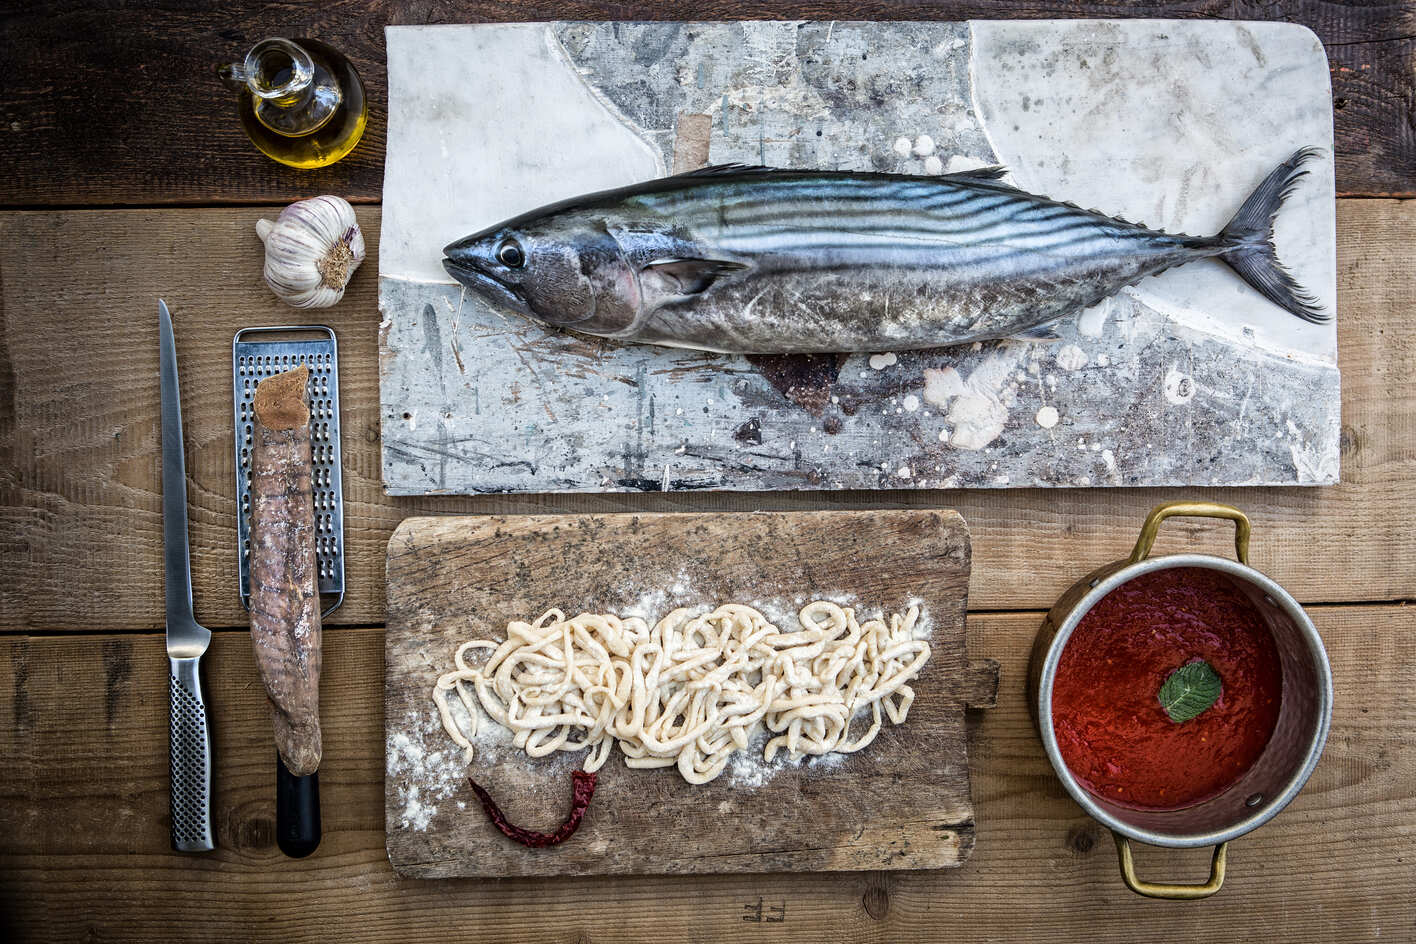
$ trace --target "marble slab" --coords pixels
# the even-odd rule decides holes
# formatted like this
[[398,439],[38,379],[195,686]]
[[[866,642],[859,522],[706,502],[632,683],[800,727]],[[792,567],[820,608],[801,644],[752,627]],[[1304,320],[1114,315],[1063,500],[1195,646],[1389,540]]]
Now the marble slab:
[[1325,150],[1277,221],[1279,253],[1303,284],[1335,306],[1335,238],[1330,91],[1324,50],[1308,29],[1284,24],[1154,21],[759,23],[570,23],[388,28],[389,132],[379,261],[383,475],[389,493],[548,491],[1332,483],[1338,480],[1340,407],[1335,325],[1308,325],[1267,303],[1218,262],[1198,262],[1147,280],[1060,326],[1060,342],[1002,342],[890,355],[744,358],[607,342],[548,330],[469,296],[441,270],[441,247],[451,240],[554,199],[667,174],[686,159],[927,174],[1003,162],[1013,185],[1177,232],[1216,232],[1269,170],[1301,145]]

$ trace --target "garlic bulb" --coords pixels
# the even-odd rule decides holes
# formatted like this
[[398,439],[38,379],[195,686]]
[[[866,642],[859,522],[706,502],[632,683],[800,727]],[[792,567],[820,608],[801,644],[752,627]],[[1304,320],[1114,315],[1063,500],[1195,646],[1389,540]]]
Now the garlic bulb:
[[265,281],[279,298],[296,308],[318,308],[331,306],[339,301],[352,274],[365,257],[364,241],[352,207],[341,197],[325,195],[294,203],[282,211],[275,221],[257,220],[256,230],[266,247],[264,270]]

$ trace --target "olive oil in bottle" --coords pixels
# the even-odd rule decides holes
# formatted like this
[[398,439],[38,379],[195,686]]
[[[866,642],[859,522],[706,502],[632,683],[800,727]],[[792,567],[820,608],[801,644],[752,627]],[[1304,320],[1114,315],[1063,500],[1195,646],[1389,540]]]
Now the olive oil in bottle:
[[223,66],[217,71],[225,83],[239,90],[239,117],[244,130],[257,148],[273,160],[303,170],[331,165],[346,155],[359,142],[367,123],[367,106],[363,84],[355,68],[344,56],[323,43],[310,39],[288,40],[271,37],[255,45],[242,63]]

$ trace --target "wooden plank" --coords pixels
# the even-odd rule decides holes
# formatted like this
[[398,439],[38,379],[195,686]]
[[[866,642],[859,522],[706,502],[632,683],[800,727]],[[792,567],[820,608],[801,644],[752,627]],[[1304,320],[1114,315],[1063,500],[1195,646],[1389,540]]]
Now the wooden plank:
[[[165,296],[174,313],[186,428],[195,595],[198,618],[213,626],[245,625],[234,577],[236,537],[229,381],[231,336],[241,326],[288,323],[294,313],[273,298],[260,280],[261,248],[251,226],[262,210],[244,209],[0,214],[0,318],[0,593],[0,629],[152,629],[163,619],[155,298]],[[319,313],[340,335],[349,596],[332,622],[370,625],[384,620],[383,561],[387,540],[400,519],[415,513],[587,512],[940,506],[958,508],[972,528],[975,544],[972,604],[983,609],[1047,608],[1082,571],[1127,553],[1146,509],[1165,499],[1203,497],[1235,503],[1255,515],[1254,562],[1305,602],[1416,599],[1416,530],[1391,526],[1416,516],[1416,385],[1416,323],[1405,314],[1416,307],[1416,268],[1408,249],[1416,239],[1416,202],[1339,201],[1339,350],[1344,379],[1342,486],[1318,489],[1097,489],[982,492],[611,495],[388,499],[380,486],[375,282],[378,210],[359,208],[372,253],[339,306]],[[1159,549],[1224,551],[1228,537],[1219,525],[1182,521],[1165,527]]]
[[[285,860],[273,845],[272,731],[246,637],[220,632],[204,664],[215,723],[217,852],[206,857],[168,851],[165,662],[159,635],[11,639],[0,673],[11,696],[0,701],[0,910],[27,940],[105,940],[393,941],[466,935],[486,944],[519,941],[1002,941],[1261,940],[1279,942],[1391,940],[1416,936],[1409,897],[1415,883],[1416,705],[1409,696],[1409,666],[1416,662],[1416,608],[1391,606],[1318,607],[1311,612],[1330,649],[1336,690],[1332,732],[1323,758],[1304,792],[1276,820],[1232,844],[1226,888],[1205,904],[1145,904],[1122,888],[1111,842],[1068,798],[1052,774],[1023,705],[1026,655],[1042,613],[976,616],[969,621],[969,649],[1003,663],[998,709],[970,717],[978,839],[974,855],[962,870],[914,872],[426,881],[397,879],[385,857],[383,826],[384,759],[379,694],[384,634],[358,629],[327,637],[325,686],[324,843],[309,860]],[[1143,876],[1194,880],[1208,863],[1204,852],[1141,848],[1136,855]]]
[[[388,561],[389,612],[385,653],[386,815],[389,857],[400,874],[412,877],[649,874],[942,868],[959,866],[972,850],[974,825],[963,719],[973,672],[963,643],[969,566],[969,532],[957,513],[945,511],[839,512],[416,518],[403,522],[389,543]],[[904,611],[919,600],[932,654],[913,687],[916,699],[904,726],[885,724],[872,744],[860,753],[766,766],[758,750],[708,784],[691,786],[674,770],[631,770],[615,755],[600,769],[596,798],[573,840],[551,853],[510,843],[486,820],[467,816],[459,803],[471,801],[458,754],[432,707],[431,693],[438,676],[452,668],[451,653],[468,638],[501,638],[512,619],[533,620],[552,605],[572,613],[639,613],[652,621],[681,606],[701,611],[729,602],[792,615],[807,600],[843,596],[857,601],[860,619]],[[520,750],[486,747],[469,772],[502,803],[512,822],[547,830],[557,826],[577,756],[562,754],[531,763]]]
[[[204,202],[279,202],[326,191],[373,202],[381,195],[386,93],[382,26],[392,24],[563,19],[724,19],[764,16],[760,7],[740,0],[606,2],[585,0],[548,4],[527,0],[501,4],[485,0],[449,5],[387,0],[351,0],[336,7],[202,2],[164,10],[158,28],[147,8],[53,0],[8,12],[5,23],[6,55],[0,61],[0,164],[11,170],[0,182],[0,205],[129,205]],[[773,6],[769,15],[784,19],[943,19],[1083,16],[1265,19],[1304,23],[1325,41],[1333,64],[1339,190],[1358,195],[1411,193],[1416,172],[1416,144],[1406,119],[1415,84],[1416,28],[1409,4],[1349,5],[1307,0],[1262,4],[1181,0],[1127,4],[1104,0],[1073,4],[953,0],[904,8],[887,0],[798,0]],[[365,79],[372,107],[366,139],[339,164],[316,172],[297,171],[264,159],[245,139],[236,121],[234,96],[213,77],[215,64],[240,58],[255,41],[271,35],[318,36],[349,55]]]

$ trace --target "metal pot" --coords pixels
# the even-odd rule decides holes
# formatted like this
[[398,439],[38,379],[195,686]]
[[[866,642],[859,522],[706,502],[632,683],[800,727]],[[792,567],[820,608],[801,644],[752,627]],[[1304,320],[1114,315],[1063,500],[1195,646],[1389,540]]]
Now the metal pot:
[[[1070,795],[1089,814],[1111,830],[1116,841],[1123,880],[1132,891],[1151,898],[1191,900],[1217,893],[1224,880],[1227,842],[1258,828],[1285,807],[1304,785],[1319,759],[1329,729],[1332,695],[1330,667],[1322,641],[1308,616],[1290,594],[1262,573],[1248,566],[1249,519],[1235,507],[1207,502],[1176,502],[1157,506],[1147,516],[1130,559],[1109,563],[1076,582],[1049,611],[1035,642],[1029,672],[1029,706],[1050,762]],[[1262,754],[1240,779],[1220,795],[1176,811],[1155,811],[1126,808],[1090,792],[1074,778],[1059,750],[1051,721],[1053,686],[1060,658],[1071,634],[1092,607],[1115,588],[1144,573],[1174,567],[1203,568],[1224,574],[1259,608],[1278,646],[1282,677],[1281,707],[1275,730]],[[1209,555],[1184,554],[1153,558],[1149,556],[1161,522],[1175,516],[1224,518],[1235,521],[1237,562]],[[1201,885],[1144,882],[1136,877],[1129,840],[1175,848],[1214,846],[1210,879]]]

